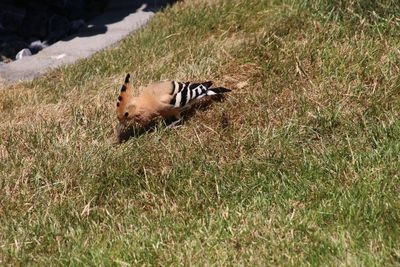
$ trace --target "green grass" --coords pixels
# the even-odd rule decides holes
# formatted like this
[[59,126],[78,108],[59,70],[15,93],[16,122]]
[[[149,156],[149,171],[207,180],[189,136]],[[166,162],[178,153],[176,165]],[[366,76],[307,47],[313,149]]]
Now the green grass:
[[[70,66],[58,69],[35,81],[16,85],[0,92],[0,265],[178,265],[350,265],[400,265],[400,38],[400,6],[396,0],[362,1],[272,1],[197,1],[180,2],[158,14],[146,27],[128,37],[116,46]],[[196,111],[179,129],[167,130],[160,126],[153,131],[119,145],[115,144],[115,103],[119,87],[126,72],[132,72],[135,86],[162,79],[193,80],[211,80],[234,90],[224,102],[211,105],[209,109]]]

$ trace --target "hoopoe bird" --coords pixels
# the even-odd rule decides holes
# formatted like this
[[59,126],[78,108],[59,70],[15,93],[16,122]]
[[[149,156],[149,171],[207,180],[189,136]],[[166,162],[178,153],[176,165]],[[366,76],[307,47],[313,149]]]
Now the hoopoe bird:
[[117,102],[117,116],[120,123],[124,125],[136,124],[142,127],[146,127],[155,119],[159,117],[166,119],[172,119],[176,120],[167,127],[172,127],[181,121],[181,113],[189,108],[195,103],[204,97],[226,93],[232,90],[222,87],[217,87],[211,88],[213,82],[209,81],[200,83],[169,81],[160,82],[151,84],[146,87],[139,88],[139,92],[136,97],[130,82],[130,74],[127,74],[124,83],[121,87]]

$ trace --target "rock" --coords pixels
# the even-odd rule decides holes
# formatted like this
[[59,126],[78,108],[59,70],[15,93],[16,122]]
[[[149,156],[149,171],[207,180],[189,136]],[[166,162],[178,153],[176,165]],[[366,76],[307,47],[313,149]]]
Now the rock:
[[70,29],[70,23],[68,19],[66,17],[58,15],[53,15],[49,20],[49,28],[48,30],[49,34],[47,38],[48,43],[52,43],[57,41],[64,37],[69,33]]
[[31,51],[27,48],[22,49],[19,53],[18,51],[18,53],[15,58],[17,59],[15,60],[18,60],[24,57],[30,56],[32,55]]
[[31,42],[29,46],[29,50],[33,53],[31,54],[35,54],[37,53],[43,49],[48,46],[46,41],[43,42],[39,40],[37,40],[32,42]]
[[0,37],[0,56],[6,58],[14,58],[17,53],[22,49],[27,47],[29,45],[19,37],[15,35],[7,35],[9,36],[4,36]]

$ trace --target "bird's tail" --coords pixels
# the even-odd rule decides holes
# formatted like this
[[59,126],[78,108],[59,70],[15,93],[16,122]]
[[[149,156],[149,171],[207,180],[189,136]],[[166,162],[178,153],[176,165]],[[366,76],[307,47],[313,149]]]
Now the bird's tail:
[[226,88],[222,87],[217,87],[213,88],[209,88],[206,93],[208,97],[209,96],[214,95],[221,94],[229,92],[231,92],[231,89]]

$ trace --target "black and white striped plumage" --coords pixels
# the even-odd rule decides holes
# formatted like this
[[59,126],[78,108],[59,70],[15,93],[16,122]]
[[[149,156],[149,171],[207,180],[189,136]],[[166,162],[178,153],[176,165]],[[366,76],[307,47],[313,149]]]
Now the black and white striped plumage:
[[204,97],[223,93],[231,91],[231,90],[224,88],[220,87],[216,88],[210,88],[213,82],[209,81],[202,83],[195,83],[185,82],[185,83],[173,81],[172,84],[173,85],[171,94],[173,97],[170,104],[176,108],[180,108],[184,109],[190,106],[193,101],[198,100]]
[[119,121],[123,124],[127,124],[133,122],[145,126],[149,124],[153,119],[159,116],[166,118],[174,118],[179,121],[181,117],[181,112],[185,110],[199,100],[205,97],[229,92],[232,90],[222,87],[216,87],[212,88],[212,82],[210,81],[199,83],[168,81],[151,84],[145,87],[140,87],[138,96],[135,96],[129,80],[129,73],[125,79],[125,83],[121,88],[121,92],[118,98],[117,105],[117,116]]

